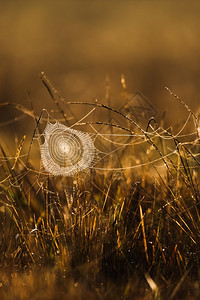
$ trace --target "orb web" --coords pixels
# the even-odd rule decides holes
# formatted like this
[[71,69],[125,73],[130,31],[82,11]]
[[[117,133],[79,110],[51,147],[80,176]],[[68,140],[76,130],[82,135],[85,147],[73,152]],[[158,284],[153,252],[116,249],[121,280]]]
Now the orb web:
[[84,132],[73,129],[62,124],[58,122],[54,124],[48,122],[43,134],[44,139],[44,143],[40,145],[41,153],[41,159],[44,169],[49,173],[56,176],[60,175],[65,176],[72,176],[76,173],[84,170],[90,168],[93,164],[95,160],[95,155],[96,149],[93,141],[89,133]]

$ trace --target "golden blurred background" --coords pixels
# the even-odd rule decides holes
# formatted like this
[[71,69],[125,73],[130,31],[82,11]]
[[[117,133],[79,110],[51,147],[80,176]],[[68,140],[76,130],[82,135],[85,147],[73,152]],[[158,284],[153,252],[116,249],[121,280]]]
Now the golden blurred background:
[[[200,55],[200,1],[173,1],[95,0],[77,0],[55,1],[49,0],[37,1],[6,1],[0,0],[0,102],[6,101],[20,103],[28,107],[26,91],[29,91],[36,113],[39,114],[42,108],[50,109],[55,108],[39,77],[39,72],[44,71],[52,81],[63,97],[69,100],[104,101],[105,96],[106,76],[109,75],[111,88],[111,106],[117,108],[122,104],[119,96],[121,91],[120,79],[121,73],[125,75],[127,86],[130,92],[140,91],[157,109],[161,116],[165,111],[168,125],[179,119],[184,119],[187,114],[184,108],[164,89],[166,85],[177,94],[196,112],[199,107],[199,93],[200,71],[199,59]],[[11,140],[19,125],[21,135],[34,128],[34,123],[28,117],[22,122],[13,123],[6,127],[0,127],[2,133],[12,130]],[[20,114],[13,109],[1,107],[0,115],[1,122],[5,122]]]

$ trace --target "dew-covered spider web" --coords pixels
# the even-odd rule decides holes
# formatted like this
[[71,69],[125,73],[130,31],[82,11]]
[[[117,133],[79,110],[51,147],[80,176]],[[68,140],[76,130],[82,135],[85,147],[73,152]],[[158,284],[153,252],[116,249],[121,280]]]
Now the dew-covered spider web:
[[[33,172],[38,175],[38,179],[42,176],[51,176],[56,177],[60,176],[73,178],[81,174],[90,174],[90,171],[104,174],[109,173],[120,173],[124,175],[127,172],[144,171],[144,167],[150,173],[159,170],[158,172],[170,172],[179,168],[183,168],[179,162],[182,152],[187,154],[188,167],[194,170],[199,167],[199,151],[198,147],[199,135],[198,119],[184,102],[176,97],[185,107],[188,112],[188,116],[182,127],[176,132],[170,128],[165,128],[159,125],[154,118],[157,114],[157,110],[153,106],[141,93],[128,93],[123,83],[124,93],[122,105],[118,109],[96,102],[70,102],[63,99],[45,75],[41,73],[41,78],[44,84],[51,96],[57,109],[54,113],[59,113],[59,117],[52,116],[45,108],[41,115],[35,116],[34,112],[18,104],[11,105],[23,114],[37,121],[30,146],[26,153],[22,155],[21,149],[24,144],[24,140],[20,141],[17,151],[16,156],[12,158],[13,162],[13,168],[17,167],[17,162],[20,161],[27,172]],[[34,140],[39,141],[40,167],[37,171],[36,167],[38,159],[34,161],[30,155],[35,147]],[[77,111],[83,112],[81,117],[77,116]],[[45,112],[48,117],[43,117]],[[89,112],[87,108],[92,108]]]
[[[44,125],[42,130],[38,133],[34,130],[33,139],[39,141],[40,149],[41,167],[37,174],[72,177],[81,172],[87,172],[88,170],[122,172],[151,166],[169,170],[174,168],[178,163],[176,158],[180,155],[179,148],[186,147],[191,150],[188,160],[192,162],[191,168],[197,168],[199,155],[198,146],[198,140],[199,128],[193,126],[194,130],[189,132],[185,132],[189,123],[193,122],[192,114],[190,112],[187,118],[180,130],[176,133],[172,134],[171,129],[165,129],[157,124],[154,119],[148,122],[148,126],[144,129],[135,122],[130,122],[132,129],[123,122],[125,118],[131,119],[122,114],[121,120],[113,118],[114,122],[94,121],[86,121],[87,117],[93,114],[96,110],[101,108],[101,106],[96,106],[82,118],[70,126],[65,126],[65,119],[56,120],[45,108],[44,111],[47,115],[47,119],[39,115],[37,127],[42,123]],[[122,112],[113,110],[111,114],[120,118]],[[26,156],[26,154],[17,153],[17,160]],[[16,156],[10,159],[16,160]],[[30,148],[33,148],[32,141]],[[18,148],[22,148],[20,144]],[[29,172],[32,169],[28,168]]]
[[[173,135],[170,130],[165,129],[161,127],[154,121],[149,123],[145,131],[137,124],[135,132],[118,124],[103,122],[82,122],[82,119],[69,127],[60,122],[55,119],[45,110],[48,116],[46,126],[41,134],[36,134],[33,138],[38,140],[40,145],[41,159],[41,171],[52,176],[61,176],[72,177],[81,172],[85,172],[88,170],[105,171],[122,172],[129,170],[142,168],[151,166],[164,169],[168,168],[169,171],[175,167],[178,153],[178,146],[191,145],[195,145],[189,142],[185,142],[186,137],[196,140],[198,132],[194,131],[189,134],[184,134],[183,131],[191,119],[191,114],[189,114],[187,120],[179,132]],[[190,156],[190,160],[198,159],[198,153]],[[90,132],[83,130],[86,125],[90,127]],[[101,131],[96,127],[101,125]],[[94,109],[89,113],[93,113]],[[81,129],[73,129],[76,127]]]
[[72,176],[76,173],[92,167],[95,162],[96,151],[92,137],[88,133],[77,130],[67,127],[59,122],[53,124],[48,122],[43,134],[45,141],[40,147],[41,151],[41,160],[45,170],[51,174],[56,176],[60,175],[67,176]]

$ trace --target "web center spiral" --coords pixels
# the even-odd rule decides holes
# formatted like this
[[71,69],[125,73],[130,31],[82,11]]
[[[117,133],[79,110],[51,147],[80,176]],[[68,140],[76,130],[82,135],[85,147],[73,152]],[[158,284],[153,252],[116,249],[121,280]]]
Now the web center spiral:
[[59,129],[55,129],[52,135],[49,137],[48,142],[50,155],[51,157],[54,161],[56,163],[61,167],[68,167],[76,164],[81,160],[83,151],[83,145],[79,137],[73,133],[72,133],[67,130],[64,131]]

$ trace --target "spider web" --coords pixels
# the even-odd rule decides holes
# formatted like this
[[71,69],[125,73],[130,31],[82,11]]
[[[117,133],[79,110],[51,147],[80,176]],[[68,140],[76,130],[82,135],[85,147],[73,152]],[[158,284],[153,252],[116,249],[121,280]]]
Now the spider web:
[[[45,110],[48,117],[44,119],[46,126],[42,133],[38,134],[34,133],[33,139],[39,141],[41,156],[41,168],[38,172],[38,174],[54,176],[74,176],[80,172],[87,172],[87,170],[94,170],[120,172],[152,165],[166,168],[166,163],[171,167],[170,158],[177,156],[177,150],[175,146],[170,144],[174,143],[174,139],[179,139],[180,146],[186,143],[189,148],[190,144],[195,157],[199,157],[197,151],[198,146],[192,142],[184,142],[190,135],[192,140],[196,140],[197,132],[195,131],[190,133],[182,134],[191,118],[191,113],[188,117],[180,131],[176,134],[172,135],[169,130],[163,128],[158,126],[156,128],[151,125],[149,127],[150,130],[146,131],[141,129],[141,133],[131,131],[129,132],[123,131],[122,125],[118,126],[114,124],[102,125],[101,122],[94,122],[95,124],[88,122],[80,122],[95,110],[92,109],[87,115],[70,127],[65,125],[60,122],[62,119],[58,121]],[[75,129],[71,127],[84,127],[88,123],[93,133]],[[164,148],[161,155],[156,147],[161,143],[165,143]],[[38,117],[38,123],[42,122],[42,118]],[[19,155],[20,159],[27,155]],[[101,132],[96,126],[101,126]],[[10,160],[16,159],[16,157],[11,157]],[[193,162],[193,156],[189,159]],[[44,141],[42,144],[42,138]]]
[[90,134],[73,129],[66,126],[58,122],[54,124],[48,123],[43,134],[45,141],[40,147],[41,151],[41,157],[42,163],[46,171],[55,176],[61,175],[66,176],[73,176],[77,172],[82,171],[91,167],[95,162],[96,150],[92,139]]
[[[39,171],[33,168],[27,168],[26,162],[24,165],[29,172],[33,171],[40,176],[54,176],[75,177],[77,174],[86,172],[88,175],[88,170],[95,171],[110,172],[123,172],[130,170],[151,166],[170,170],[176,167],[177,161],[177,146],[174,144],[176,139],[182,147],[185,145],[192,148],[193,156],[191,155],[188,159],[194,167],[198,167],[198,147],[193,143],[198,138],[196,129],[193,133],[183,133],[187,125],[195,115],[186,107],[189,113],[188,117],[182,128],[177,134],[173,135],[170,130],[162,128],[154,121],[154,126],[149,122],[146,130],[141,128],[140,122],[150,117],[154,117],[157,113],[153,106],[149,103],[141,93],[130,94],[126,92],[125,102],[119,110],[113,109],[103,104],[78,102],[68,102],[63,99],[48,80],[43,73],[42,79],[50,92],[52,98],[63,118],[58,120],[51,116],[46,109],[42,110],[47,113],[47,119],[43,118],[43,111],[38,118],[32,141],[35,139],[39,142],[41,158],[41,166]],[[82,119],[70,126],[70,115],[75,122],[76,119],[69,105],[93,106],[92,110],[85,114]],[[96,110],[100,111],[103,107],[110,114],[108,122],[100,122],[96,119],[92,122],[81,122]],[[14,104],[15,108],[26,113],[36,119],[34,114],[21,106]],[[42,132],[36,133],[37,126],[46,121],[46,126]],[[89,126],[91,133],[84,130],[73,129],[76,127],[85,126]],[[16,160],[22,158],[21,153],[14,158],[16,166]],[[191,142],[186,141],[189,136],[191,137]],[[28,161],[30,149],[27,156],[27,163]],[[64,121],[68,126],[64,125]]]

